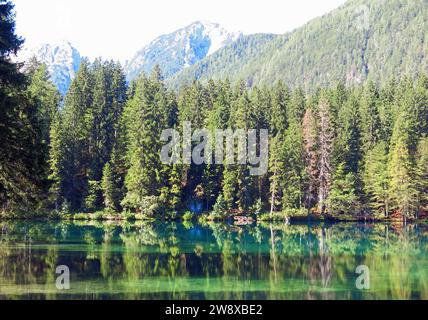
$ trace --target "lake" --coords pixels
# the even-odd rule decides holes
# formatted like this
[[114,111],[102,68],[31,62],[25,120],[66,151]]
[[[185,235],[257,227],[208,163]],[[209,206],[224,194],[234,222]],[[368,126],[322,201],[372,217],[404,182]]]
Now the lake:
[[[345,223],[331,224],[256,224],[241,226],[223,223],[208,224],[161,222],[152,223],[84,222],[21,222],[0,222],[0,299],[251,299],[428,299],[428,226],[421,225]],[[70,271],[70,290],[57,289],[57,266],[65,266]],[[356,274],[357,267],[366,269],[363,274]],[[360,288],[361,280],[360,276],[364,276],[365,289]]]

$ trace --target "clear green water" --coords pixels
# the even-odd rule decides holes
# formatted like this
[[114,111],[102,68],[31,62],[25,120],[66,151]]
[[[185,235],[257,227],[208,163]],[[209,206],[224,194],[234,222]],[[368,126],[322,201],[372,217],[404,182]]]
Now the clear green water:
[[[244,226],[221,224],[199,225],[175,223],[122,223],[14,222],[0,222],[0,299],[428,299],[428,226],[418,225],[346,224],[287,225],[271,224]],[[58,265],[69,266],[71,274],[71,289],[66,291],[58,290],[55,285],[56,276],[55,271]],[[364,264],[370,269],[370,290],[360,290],[356,288],[356,267]]]

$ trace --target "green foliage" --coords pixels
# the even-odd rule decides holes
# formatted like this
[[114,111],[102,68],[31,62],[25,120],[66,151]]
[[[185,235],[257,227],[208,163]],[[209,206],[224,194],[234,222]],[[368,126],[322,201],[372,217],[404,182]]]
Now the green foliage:
[[338,166],[334,175],[332,186],[328,197],[327,202],[328,211],[332,214],[355,214],[359,212],[360,207],[358,202],[358,198],[355,191],[355,182],[354,173],[345,173],[345,166],[343,163]]
[[0,3],[0,14],[1,12],[0,21],[1,25],[0,32],[0,37],[2,40],[0,44],[0,73],[2,76],[0,80],[1,87],[17,85],[21,84],[24,78],[19,72],[19,65],[12,63],[10,59],[12,55],[16,55],[24,42],[22,38],[16,35],[15,30],[15,20],[14,5],[11,1],[1,0]]
[[275,221],[279,222],[283,222],[288,220],[289,216],[287,213],[283,212],[275,212],[271,214],[263,214],[257,217],[257,220],[262,222],[263,221],[267,221],[271,222]]
[[[235,44],[213,54],[203,62],[203,74],[198,71],[191,78],[202,78],[219,73],[218,78],[232,77],[233,85],[227,80],[194,81],[187,83],[177,92],[170,91],[163,80],[160,68],[156,66],[150,76],[143,75],[127,86],[121,66],[112,62],[84,60],[61,106],[59,94],[49,80],[46,67],[31,59],[24,74],[12,61],[11,55],[15,54],[22,42],[14,33],[13,5],[1,0],[0,60],[0,211],[13,211],[25,217],[29,208],[38,212],[53,210],[51,218],[67,216],[72,212],[97,212],[93,214],[76,215],[77,219],[102,219],[116,217],[116,210],[125,219],[179,218],[178,214],[188,204],[207,214],[202,219],[219,220],[238,214],[246,215],[254,213],[264,218],[263,211],[270,207],[269,219],[284,219],[289,215],[329,212],[347,217],[360,215],[362,206],[375,214],[381,211],[386,215],[396,211],[411,218],[427,208],[428,80],[424,74],[414,81],[417,70],[426,71],[425,44],[413,42],[420,32],[415,26],[420,24],[421,1],[401,4],[399,0],[391,0],[389,5],[379,2],[370,6],[370,18],[376,17],[367,32],[356,31],[347,18],[355,2],[349,2],[332,14],[315,20],[302,28],[283,36],[261,35],[242,37]],[[162,163],[159,154],[164,144],[160,137],[163,130],[175,128],[183,137],[183,121],[190,121],[193,129],[207,128],[212,134],[218,129],[269,130],[269,171],[261,176],[250,175],[251,164],[213,164],[209,157],[200,165],[183,161],[172,165]],[[383,9],[390,13],[393,8],[405,23],[398,23],[398,18],[387,21],[377,16]],[[404,75],[404,70],[413,77],[386,81],[385,76],[392,74]],[[186,70],[183,74],[200,70],[201,65]],[[238,150],[235,140],[234,157],[236,162]],[[193,219],[192,214],[186,213],[182,219]],[[385,44],[396,46],[390,51]],[[200,143],[192,140],[192,147]]]
[[367,152],[365,159],[364,158],[365,167],[363,179],[364,183],[364,189],[369,199],[368,203],[375,212],[382,211],[387,216],[389,212],[389,205],[390,201],[389,196],[389,183],[390,181],[388,169],[388,158],[386,144],[385,142],[380,142]]
[[62,194],[61,190],[62,182],[62,175],[63,171],[62,164],[62,160],[64,156],[64,153],[61,136],[62,136],[62,130],[61,119],[58,111],[53,117],[50,129],[50,134],[49,157],[48,163],[49,165],[49,172],[48,179],[50,180],[49,197],[50,201],[57,210],[62,200]]
[[[382,211],[386,216],[396,210],[412,217],[426,206],[424,131],[421,109],[427,96],[421,79],[416,82],[409,80],[387,85],[390,92],[402,87],[401,93],[385,98],[385,91],[370,84],[360,88],[346,89],[340,85],[308,97],[302,96],[301,90],[290,91],[284,86],[250,90],[241,84],[233,89],[225,82],[211,82],[206,86],[195,84],[175,96],[165,88],[158,73],[137,80],[129,90],[129,99],[123,113],[115,109],[119,114],[111,127],[115,134],[108,139],[108,132],[95,122],[102,122],[105,106],[102,102],[93,103],[93,97],[98,97],[89,88],[76,90],[87,81],[94,85],[101,63],[87,67],[76,79],[62,111],[54,112],[50,121],[49,148],[49,200],[51,208],[58,208],[65,202],[73,212],[79,209],[92,212],[104,208],[110,211],[125,211],[126,219],[159,218],[174,219],[186,203],[201,204],[204,211],[214,210],[206,219],[211,220],[222,219],[234,214],[260,213],[269,206],[273,217],[278,212],[306,212],[318,204],[320,213],[325,209],[332,213],[348,217],[361,214],[362,205],[374,213]],[[237,129],[270,128],[270,157],[268,173],[260,177],[249,175],[249,165],[169,164],[160,163],[159,152],[162,146],[159,138],[162,130],[171,127],[181,131],[180,121],[192,120],[215,131],[216,127]],[[375,125],[369,126],[361,120],[374,118],[364,113],[381,111]],[[80,103],[86,94],[89,101],[86,109],[80,108]],[[394,120],[395,127],[389,131],[382,125]],[[72,125],[78,118],[81,122],[78,132]],[[382,103],[394,106],[395,110],[387,111]],[[98,71],[91,76],[93,68]]]
[[219,195],[213,208],[212,214],[216,217],[224,217],[227,213],[228,210],[227,203],[223,195]]
[[[85,207],[85,200],[89,195],[94,202],[91,207],[102,207],[102,195],[95,196],[90,193],[89,181],[101,182],[104,165],[111,160],[113,152],[119,138],[119,123],[126,97],[126,85],[123,73],[119,66],[111,62],[103,62],[96,60],[92,65],[84,59],[78,73],[72,83],[70,89],[65,98],[62,114],[62,123],[63,133],[61,142],[65,151],[61,159],[62,173],[62,192],[64,196],[71,204],[74,209],[80,209]],[[115,172],[119,168],[112,168]]]
[[[144,199],[151,199],[159,197],[162,186],[162,182],[169,178],[165,176],[168,171],[164,169],[159,156],[161,148],[161,143],[160,138],[162,130],[170,127],[169,119],[171,115],[168,115],[174,102],[170,100],[170,95],[160,80],[161,76],[155,70],[151,78],[141,77],[136,81],[133,94],[126,106],[124,114],[126,130],[126,140],[127,146],[126,161],[128,169],[126,175],[125,184],[127,191],[124,202],[128,208],[142,210],[141,201]],[[177,191],[175,187],[174,196],[168,201],[165,196],[161,197],[162,202],[169,202],[173,205],[177,205]],[[176,170],[171,177],[170,183],[177,185],[178,173]]]
[[[47,115],[39,111],[38,107],[42,102],[42,96],[40,100],[34,97],[32,89],[45,85],[44,79],[40,79],[38,85],[31,75],[27,76],[19,71],[21,65],[13,62],[13,57],[21,47],[23,40],[15,34],[15,16],[12,2],[1,0],[0,5],[0,132],[0,211],[16,211],[23,212],[29,209],[38,210],[42,204],[47,187],[46,143],[46,135],[50,129],[44,126],[47,122]],[[29,88],[26,82],[31,83]]]
[[192,212],[188,211],[187,211],[183,214],[182,219],[184,221],[192,221],[194,218],[194,214]]
[[411,163],[409,151],[402,137],[400,137],[391,150],[391,158],[389,164],[389,174],[391,178],[390,183],[390,194],[393,206],[394,209],[399,211],[408,217],[412,215],[416,206],[417,198],[417,191],[415,187],[415,182],[413,179],[413,168]]
[[[424,26],[426,19],[426,3],[422,0],[409,1],[397,0],[382,1],[362,0],[349,1],[329,14],[315,19],[291,32],[277,36],[260,34],[245,36],[179,73],[169,80],[170,85],[177,88],[196,79],[206,82],[210,79],[222,80],[229,79],[234,83],[244,79],[248,86],[272,85],[280,81],[293,88],[301,86],[307,91],[314,91],[320,86],[330,86],[338,80],[349,86],[359,85],[367,80],[371,80],[378,84],[384,83],[393,76],[403,78],[406,74],[415,77],[419,73],[425,73],[428,68],[427,53],[428,49],[426,41],[422,41],[426,36]],[[361,9],[364,4],[368,9],[368,26],[362,25]]]
[[89,211],[93,211],[99,208],[97,204],[101,201],[100,200],[102,189],[99,181],[88,180],[88,193],[85,199],[85,209]]
[[419,201],[421,207],[428,211],[428,137],[423,137],[420,141],[418,145],[418,149],[416,159],[417,159],[416,174],[416,184],[418,193]]
[[283,147],[285,171],[282,178],[281,184],[283,187],[283,191],[282,208],[299,208],[302,206],[303,194],[303,186],[304,176],[303,172],[304,168],[303,157],[303,139],[301,125],[293,121],[290,125],[285,134],[285,137],[283,143]]
[[104,167],[103,171],[103,175],[101,184],[102,192],[103,192],[104,204],[105,208],[113,210],[117,209],[116,205],[117,201],[117,195],[116,195],[112,171],[111,166],[108,162]]
[[259,198],[255,204],[254,204],[250,210],[251,213],[255,215],[260,215],[263,211],[263,202],[261,198]]
[[[125,209],[135,210],[140,213],[149,218],[163,215],[165,211],[159,198],[155,196],[143,196],[140,198],[133,198],[129,196],[123,200],[122,205]],[[130,201],[130,203],[127,202]]]

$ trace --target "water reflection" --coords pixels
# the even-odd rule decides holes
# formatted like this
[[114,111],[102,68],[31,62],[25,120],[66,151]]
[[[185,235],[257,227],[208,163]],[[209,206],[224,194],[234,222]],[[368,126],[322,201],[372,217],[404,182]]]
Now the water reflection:
[[[132,223],[2,222],[0,226],[0,299],[226,299],[428,299],[428,227],[419,225],[351,224],[286,225],[278,224],[254,224],[250,226],[239,226],[212,223],[203,226],[190,223]],[[71,271],[71,291],[58,291],[55,286],[55,270],[58,265],[67,265]],[[370,270],[371,289],[366,291],[358,290],[355,285],[357,275],[354,270],[360,265],[367,265]]]

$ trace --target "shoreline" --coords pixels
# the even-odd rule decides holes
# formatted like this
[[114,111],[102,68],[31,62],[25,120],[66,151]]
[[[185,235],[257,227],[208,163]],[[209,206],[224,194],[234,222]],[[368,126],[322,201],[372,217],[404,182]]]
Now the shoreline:
[[160,217],[152,218],[144,217],[137,215],[130,217],[123,216],[122,214],[112,215],[83,214],[79,214],[71,214],[60,217],[50,217],[49,215],[31,216],[26,217],[0,216],[0,222],[7,221],[67,221],[71,222],[76,221],[86,221],[90,222],[94,221],[103,222],[176,222],[195,222],[200,224],[209,223],[225,223],[230,222],[236,225],[251,225],[255,223],[282,223],[287,224],[292,223],[313,222],[318,223],[322,222],[339,223],[421,223],[428,222],[428,217],[417,218],[391,217],[360,217],[326,215],[322,216],[318,215],[305,216],[297,215],[284,216],[283,218],[263,216],[259,217],[253,216],[242,216],[244,222],[234,219],[238,216],[232,216],[221,218],[211,219],[209,214],[194,215],[190,218],[185,218],[181,217],[173,218]]

